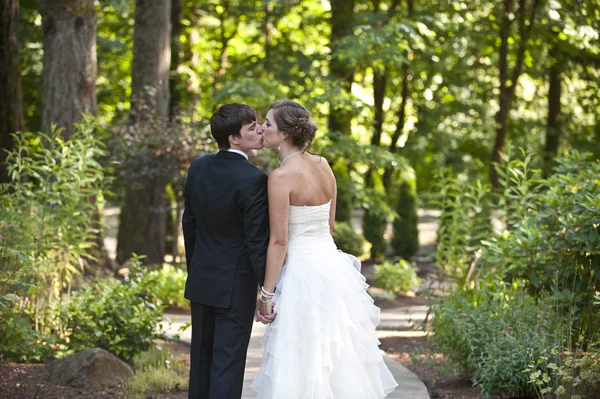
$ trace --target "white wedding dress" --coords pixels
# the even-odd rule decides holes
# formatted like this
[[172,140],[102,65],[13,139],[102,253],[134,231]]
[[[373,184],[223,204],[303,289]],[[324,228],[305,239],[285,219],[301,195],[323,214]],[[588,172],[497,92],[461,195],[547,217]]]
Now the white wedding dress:
[[384,362],[379,349],[375,329],[379,322],[379,311],[366,291],[367,285],[364,277],[360,272],[360,263],[355,257],[338,251],[329,230],[330,202],[320,206],[290,206],[287,256],[279,278],[273,300],[277,317],[267,329],[262,343],[264,350],[259,372],[252,385],[252,389],[258,392],[257,398],[268,399],[370,399],[383,398],[394,390],[397,384]]

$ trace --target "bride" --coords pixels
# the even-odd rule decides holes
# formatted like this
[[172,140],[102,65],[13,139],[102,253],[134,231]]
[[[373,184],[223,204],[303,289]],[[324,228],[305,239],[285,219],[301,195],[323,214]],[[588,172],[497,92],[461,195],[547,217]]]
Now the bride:
[[367,286],[356,258],[337,250],[331,234],[333,229],[336,206],[336,183],[334,175],[326,159],[309,153],[317,128],[304,106],[292,101],[281,101],[270,105],[263,128],[263,146],[279,151],[280,167],[272,172],[268,180],[270,239],[267,255],[266,273],[257,320],[267,323],[277,315],[267,329],[263,340],[264,352],[258,374],[252,385],[259,398],[288,399],[358,399],[383,398],[394,390],[397,384],[384,362],[379,349],[375,329],[379,322],[379,311],[366,291]]

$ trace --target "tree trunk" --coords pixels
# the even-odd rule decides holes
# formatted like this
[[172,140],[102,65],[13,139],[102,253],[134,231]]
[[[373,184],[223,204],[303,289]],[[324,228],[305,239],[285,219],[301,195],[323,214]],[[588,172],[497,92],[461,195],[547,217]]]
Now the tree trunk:
[[[411,71],[409,65],[403,65],[403,75],[400,106],[397,112],[397,120],[396,129],[392,137],[389,149],[390,153],[396,153],[398,149],[397,144],[404,130],[406,118],[406,107],[410,93],[409,78],[410,80]],[[389,185],[390,185],[393,172],[393,168],[387,168],[384,174],[383,184],[387,192],[389,192]]]
[[[381,143],[382,132],[384,119],[383,103],[385,98],[385,91],[387,83],[387,72],[385,69],[380,72],[375,72],[373,79],[374,105],[374,130],[371,142],[371,145],[375,146],[379,146]],[[376,168],[370,167],[368,172],[365,177],[365,186],[369,188],[371,184],[372,174],[376,172]]]
[[132,89],[131,112],[132,120],[136,121],[141,116],[136,112],[141,100],[144,104],[152,109],[155,117],[162,119],[167,119],[169,112],[169,76],[171,56],[170,43],[171,0],[136,0],[134,23],[134,35],[132,73]]
[[[132,72],[132,95],[130,117],[132,122],[149,123],[147,118],[166,119],[169,114],[169,74],[171,57],[170,36],[171,0],[136,0]],[[167,199],[166,190],[167,181],[143,175],[135,184],[127,184],[125,200],[120,212],[117,254],[117,261],[121,263],[127,260],[133,253],[146,256],[145,263],[163,263],[165,250],[166,216]],[[140,112],[142,104],[149,112]]]
[[[409,64],[404,64],[402,67],[402,76],[401,101],[400,106],[397,112],[397,120],[396,129],[391,139],[389,150],[391,153],[395,153],[398,149],[397,144],[404,130],[406,119],[406,108],[408,100],[411,94],[410,91],[410,85],[409,83],[412,77],[411,68]],[[389,194],[393,168],[388,167],[384,173],[383,182],[384,188]],[[414,0],[407,0],[407,17],[411,19],[414,9]],[[412,49],[407,49],[407,59],[412,61]],[[398,5],[399,1],[394,1],[390,10],[390,14]]]
[[46,133],[50,133],[52,123],[64,129],[62,136],[67,139],[71,137],[74,131],[74,124],[80,121],[83,113],[96,114],[96,76],[97,72],[96,49],[96,37],[97,17],[93,0],[40,0],[40,12],[42,16],[42,29],[44,54],[43,58],[42,113],[42,130]]
[[547,119],[547,123],[546,138],[544,156],[544,174],[546,177],[550,175],[553,167],[553,159],[558,154],[559,142],[561,134],[561,99],[562,71],[563,67],[562,60],[559,60],[557,56],[558,51],[554,47],[550,52],[552,63],[549,70],[548,114]]
[[21,83],[21,74],[19,54],[19,0],[0,0],[0,116],[0,183],[9,182],[9,178],[5,164],[6,154],[5,150],[11,151],[14,145],[11,133],[15,133],[24,129],[22,92]]
[[178,200],[176,203],[176,216],[174,222],[173,235],[173,239],[171,252],[173,259],[173,263],[177,263],[177,258],[179,255],[179,248],[178,243],[179,243],[178,239],[181,233],[182,227],[182,222],[183,206]]
[[375,73],[373,84],[374,98],[374,114],[375,118],[374,123],[374,131],[371,143],[372,145],[379,146],[381,141],[383,122],[384,122],[384,116],[383,105],[385,97],[385,91],[387,83],[387,72],[385,69],[384,71]]
[[[42,92],[42,131],[50,134],[53,123],[59,128],[63,128],[62,135],[65,139],[70,139],[75,131],[75,124],[81,121],[84,114],[97,115],[96,92],[97,61],[96,54],[96,38],[97,18],[94,0],[40,0],[40,13],[42,17],[43,57]],[[112,269],[112,262],[104,245],[103,236],[102,216],[97,211],[93,217],[93,228],[97,231],[91,240],[95,245],[88,253],[98,260],[91,265]],[[97,199],[93,197],[88,200],[95,205]]]
[[156,264],[162,263],[164,259],[165,249],[166,221],[166,213],[167,199],[165,191],[166,182],[158,180],[153,181],[147,180],[142,187],[132,187],[127,191],[125,202],[120,212],[119,223],[117,258],[117,262],[121,264],[129,259],[133,253],[146,256],[143,263]]
[[171,39],[171,53],[170,76],[169,89],[170,93],[169,110],[169,116],[171,120],[174,117],[180,109],[182,104],[182,93],[185,89],[183,86],[178,70],[180,64],[183,57],[183,47],[180,40],[180,36],[182,32],[182,0],[172,0],[171,5],[171,24],[172,28]]
[[[331,0],[331,33],[330,44],[332,55],[330,66],[331,73],[339,82],[342,88],[343,92],[350,93],[353,80],[354,80],[354,71],[344,61],[339,59],[336,48],[341,39],[352,33],[354,22],[354,0]],[[352,113],[341,106],[332,99],[330,106],[330,113],[328,123],[329,130],[342,132],[343,134],[350,135],[351,131],[351,127]]]
[[500,187],[499,175],[494,165],[502,163],[502,154],[508,131],[508,127],[510,111],[523,64],[528,42],[534,23],[535,15],[539,4],[539,0],[534,0],[527,17],[526,0],[519,0],[519,7],[517,11],[519,35],[519,47],[517,51],[515,64],[510,77],[510,85],[508,85],[509,73],[508,62],[510,27],[512,22],[513,6],[513,0],[503,0],[504,10],[500,31],[501,44],[499,50],[499,70],[500,88],[499,109],[496,115],[496,135],[494,147],[491,160],[492,160],[490,179],[493,188],[497,191]]

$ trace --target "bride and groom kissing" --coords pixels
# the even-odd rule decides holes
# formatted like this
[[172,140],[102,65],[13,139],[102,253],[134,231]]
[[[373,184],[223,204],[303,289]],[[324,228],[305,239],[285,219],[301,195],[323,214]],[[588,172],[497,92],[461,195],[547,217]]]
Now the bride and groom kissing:
[[[268,325],[263,342],[264,352],[258,373],[252,385],[259,398],[286,399],[357,399],[384,398],[398,385],[380,355],[375,329],[379,321],[379,311],[366,291],[367,285],[354,257],[337,250],[332,237],[336,205],[336,181],[328,161],[309,152],[317,127],[304,107],[293,100],[271,103],[263,125],[258,123],[255,110],[244,104],[226,104],[217,109],[210,121],[211,133],[219,147],[219,153],[203,156],[193,162],[188,173],[184,190],[185,205],[183,227],[188,274],[184,296],[191,301],[192,327],[191,364],[188,395],[189,399],[241,399],[246,355],[254,319]],[[248,161],[248,152],[264,147],[277,151],[281,165],[268,176]],[[257,290],[260,285],[260,298],[257,302]]]

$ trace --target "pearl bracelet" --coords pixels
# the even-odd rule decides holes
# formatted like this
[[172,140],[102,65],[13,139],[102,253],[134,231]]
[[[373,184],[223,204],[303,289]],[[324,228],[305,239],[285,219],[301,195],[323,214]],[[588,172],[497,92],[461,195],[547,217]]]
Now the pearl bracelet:
[[270,293],[264,289],[264,285],[262,288],[261,286],[261,292],[263,296],[268,297],[273,297],[274,295],[274,293]]

